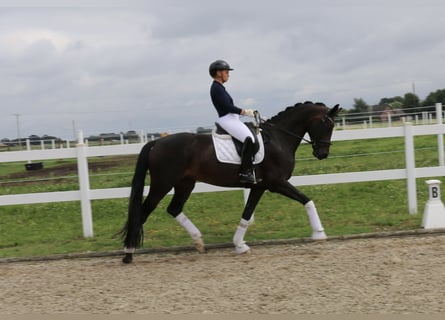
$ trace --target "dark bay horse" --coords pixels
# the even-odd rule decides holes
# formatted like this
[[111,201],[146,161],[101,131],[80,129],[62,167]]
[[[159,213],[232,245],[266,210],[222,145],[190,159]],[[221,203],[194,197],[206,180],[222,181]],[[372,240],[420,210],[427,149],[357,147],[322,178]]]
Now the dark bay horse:
[[[315,240],[327,239],[313,201],[289,183],[295,164],[295,152],[303,139],[312,145],[314,156],[320,160],[328,157],[332,132],[335,124],[334,119],[340,110],[339,105],[329,108],[321,103],[304,102],[287,108],[270,119],[260,124],[265,153],[263,161],[255,167],[256,177],[262,181],[254,185],[244,186],[239,183],[239,165],[222,163],[217,160],[211,136],[188,133],[178,133],[147,143],[139,154],[132,183],[127,222],[123,230],[125,250],[124,263],[131,263],[135,249],[141,245],[143,238],[143,225],[164,196],[174,187],[174,194],[166,211],[175,218],[191,236],[197,249],[202,252],[204,247],[200,232],[196,227],[185,215],[182,210],[194,187],[197,180],[210,184],[227,187],[247,187],[251,189],[242,217],[233,239],[236,253],[248,252],[249,248],[244,241],[244,236],[257,203],[266,190],[284,195],[299,202],[305,206],[313,232],[311,237]],[[143,193],[146,175],[149,170],[150,177],[150,189],[147,197],[143,201]],[[303,138],[307,132],[311,140]]]

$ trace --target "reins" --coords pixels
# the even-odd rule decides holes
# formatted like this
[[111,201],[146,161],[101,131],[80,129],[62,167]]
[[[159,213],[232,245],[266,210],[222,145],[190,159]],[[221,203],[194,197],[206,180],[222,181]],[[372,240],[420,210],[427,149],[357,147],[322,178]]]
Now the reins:
[[312,145],[314,144],[314,141],[307,139],[288,130],[281,127],[274,125],[276,124],[265,122],[264,122],[260,124],[262,125],[266,125],[276,129],[285,133],[291,136],[295,137],[304,141]]
[[[269,126],[285,133],[296,138],[300,139],[313,146],[317,144],[316,140],[311,140],[307,139],[288,130],[278,126],[263,119],[260,115],[258,111],[255,111],[255,118],[254,116],[255,123],[255,127],[258,129],[265,125]],[[324,141],[320,140],[318,143],[322,143],[330,145],[333,144],[329,141]]]

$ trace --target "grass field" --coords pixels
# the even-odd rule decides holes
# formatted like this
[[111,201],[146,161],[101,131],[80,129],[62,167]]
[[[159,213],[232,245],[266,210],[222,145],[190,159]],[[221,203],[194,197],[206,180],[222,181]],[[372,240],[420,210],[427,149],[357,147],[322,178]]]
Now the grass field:
[[[80,203],[68,202],[10,206],[0,206],[0,257],[37,256],[62,253],[115,250],[122,248],[121,240],[114,236],[124,224],[126,216],[127,199],[97,200],[92,202],[95,238],[83,239],[82,234]],[[318,207],[320,216],[328,235],[339,235],[381,231],[415,229],[420,227],[424,203],[428,197],[425,179],[418,179],[419,215],[408,215],[406,180],[300,187],[300,190],[312,198]],[[404,168],[404,149],[403,138],[388,138],[337,142],[332,146],[330,157],[322,161],[312,158],[310,146],[302,145],[297,152],[294,175],[301,175],[391,169]],[[240,190],[228,192],[193,194],[187,203],[184,211],[195,223],[203,234],[206,243],[221,243],[230,242],[242,212],[243,194]],[[45,161],[43,170],[28,173],[24,169],[24,162],[0,163],[0,194],[9,194],[71,190],[78,188],[75,159]],[[266,193],[255,211],[255,224],[250,227],[246,236],[246,241],[269,239],[280,239],[310,236],[311,232],[308,220],[303,206],[279,195]],[[136,156],[116,157],[101,157],[89,159],[91,188],[130,187]],[[165,211],[170,197],[166,197],[152,215],[145,226],[145,248],[187,245],[191,243],[189,236]],[[438,164],[437,143],[436,136],[415,137],[416,167],[434,166]]]

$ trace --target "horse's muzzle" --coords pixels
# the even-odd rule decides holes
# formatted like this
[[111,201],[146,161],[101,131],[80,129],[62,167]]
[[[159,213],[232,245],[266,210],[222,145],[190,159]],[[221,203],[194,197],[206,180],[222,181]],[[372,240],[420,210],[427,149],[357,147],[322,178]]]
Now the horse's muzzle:
[[314,150],[313,151],[313,156],[320,160],[326,159],[327,158],[329,153],[328,151]]

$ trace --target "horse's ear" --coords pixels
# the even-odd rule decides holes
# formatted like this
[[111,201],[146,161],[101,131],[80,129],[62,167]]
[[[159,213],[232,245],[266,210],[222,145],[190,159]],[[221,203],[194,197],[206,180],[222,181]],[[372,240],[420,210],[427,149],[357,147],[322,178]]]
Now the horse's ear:
[[340,104],[336,104],[335,106],[328,111],[328,116],[333,118],[338,115],[338,113],[343,109],[338,105]]

